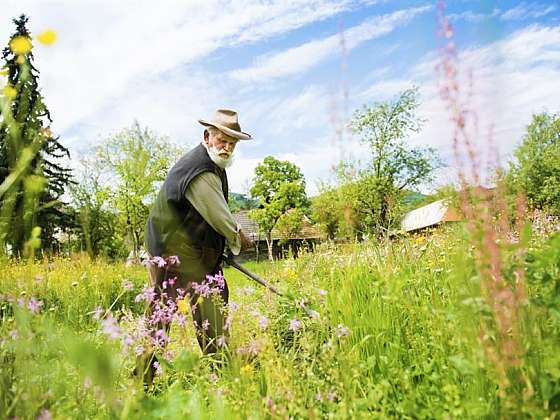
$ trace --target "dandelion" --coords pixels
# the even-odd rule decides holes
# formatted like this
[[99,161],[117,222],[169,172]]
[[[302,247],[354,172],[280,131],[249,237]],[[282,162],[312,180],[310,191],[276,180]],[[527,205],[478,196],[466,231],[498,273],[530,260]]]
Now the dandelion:
[[17,36],[12,39],[9,44],[10,48],[15,54],[22,55],[30,52],[33,47],[30,38],[25,36]]
[[17,95],[17,90],[13,87],[9,85],[7,85],[3,88],[2,92],[3,96],[4,96],[9,99],[14,99]]
[[36,38],[39,42],[45,45],[51,45],[56,42],[57,36],[56,32],[52,30],[48,29],[50,30],[46,30],[39,34]]
[[189,304],[186,299],[179,299],[181,300],[177,300],[177,305],[179,312],[181,312],[183,314],[187,314],[189,309]]
[[297,319],[292,319],[290,322],[289,327],[288,329],[295,332],[295,331],[299,330],[301,326],[301,322],[296,318]]
[[245,364],[240,370],[240,372],[242,376],[246,376],[248,377],[252,375],[253,371],[253,366],[250,364]]

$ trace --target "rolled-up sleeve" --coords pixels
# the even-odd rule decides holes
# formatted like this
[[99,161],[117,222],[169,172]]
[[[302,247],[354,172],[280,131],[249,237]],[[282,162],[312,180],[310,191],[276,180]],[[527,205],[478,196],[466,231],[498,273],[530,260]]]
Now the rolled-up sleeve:
[[235,255],[239,254],[241,246],[240,233],[240,228],[230,211],[222,191],[221,180],[215,173],[209,172],[204,172],[195,177],[190,183],[185,194],[185,197],[216,232],[225,237],[228,246]]

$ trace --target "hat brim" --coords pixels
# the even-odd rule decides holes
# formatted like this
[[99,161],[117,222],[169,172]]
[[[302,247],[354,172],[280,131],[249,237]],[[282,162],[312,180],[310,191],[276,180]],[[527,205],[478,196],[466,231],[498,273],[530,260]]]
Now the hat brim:
[[251,135],[247,133],[242,132],[233,130],[225,126],[211,122],[200,119],[199,118],[198,122],[203,125],[206,126],[211,126],[216,128],[224,133],[229,136],[241,140],[248,140],[252,139]]

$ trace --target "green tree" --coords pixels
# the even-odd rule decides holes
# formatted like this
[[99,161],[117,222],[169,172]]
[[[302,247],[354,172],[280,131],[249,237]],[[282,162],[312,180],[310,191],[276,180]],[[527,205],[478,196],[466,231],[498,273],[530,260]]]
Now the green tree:
[[513,194],[520,193],[526,195],[529,205],[534,208],[544,209],[555,214],[560,214],[560,114],[539,113],[533,116],[522,143],[514,152],[515,159],[510,165],[506,178],[506,183]]
[[54,235],[56,230],[68,227],[72,223],[66,207],[60,199],[67,186],[71,184],[71,170],[60,165],[60,158],[69,157],[69,152],[50,131],[51,117],[39,88],[39,73],[33,64],[32,43],[30,34],[26,27],[29,18],[23,15],[13,21],[17,28],[10,39],[9,46],[3,50],[2,57],[5,62],[4,70],[7,74],[8,85],[3,89],[0,111],[0,190],[1,209],[0,222],[0,248],[4,251],[9,243],[15,255],[21,254],[26,244],[32,237],[35,244],[39,240],[36,227],[40,228],[44,246],[52,251],[56,243]]
[[370,147],[371,159],[366,168],[358,172],[357,179],[350,181],[357,184],[357,188],[349,188],[350,198],[354,204],[353,209],[355,219],[359,221],[360,234],[372,233],[378,236],[386,234],[389,229],[398,225],[402,211],[402,202],[409,191],[432,179],[433,170],[441,164],[434,148],[409,147],[406,140],[409,136],[420,131],[423,122],[416,114],[419,104],[417,98],[418,91],[415,87],[401,92],[395,100],[378,103],[370,107],[365,106],[362,110],[356,111],[350,125],[354,132],[360,135],[362,141]]
[[103,180],[103,175],[98,162],[92,157],[81,159],[81,168],[79,172],[79,182],[72,186],[70,191],[75,211],[75,217],[78,227],[79,243],[84,245],[90,257],[94,258],[101,255],[111,258],[118,258],[126,255],[122,238],[118,231],[118,215],[116,211],[110,208],[111,189]]
[[97,148],[97,156],[100,165],[111,177],[110,179],[114,186],[111,191],[111,202],[118,211],[121,228],[131,244],[134,258],[138,258],[140,247],[143,242],[143,234],[149,211],[149,205],[153,200],[159,183],[165,179],[171,162],[175,161],[180,156],[181,150],[171,145],[167,138],[161,137],[146,128],[142,129],[137,121],[129,128],[125,128],[109,138]]
[[258,224],[261,231],[265,233],[268,249],[269,260],[273,260],[272,249],[273,242],[272,231],[279,219],[290,209],[304,209],[308,207],[308,202],[305,190],[305,180],[299,168],[294,164],[288,161],[280,161],[271,156],[267,156],[262,163],[256,167],[252,187],[250,191],[251,195],[258,199],[261,207],[251,211],[251,216]]

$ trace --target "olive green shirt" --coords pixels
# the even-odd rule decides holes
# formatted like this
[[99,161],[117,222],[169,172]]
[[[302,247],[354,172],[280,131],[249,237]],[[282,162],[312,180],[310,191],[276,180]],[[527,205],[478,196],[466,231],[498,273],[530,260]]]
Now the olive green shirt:
[[239,254],[241,246],[240,233],[240,228],[232,214],[224,197],[222,189],[221,181],[217,174],[210,172],[203,172],[195,177],[190,183],[185,194],[185,197],[212,228],[226,239],[226,244],[235,255]]

